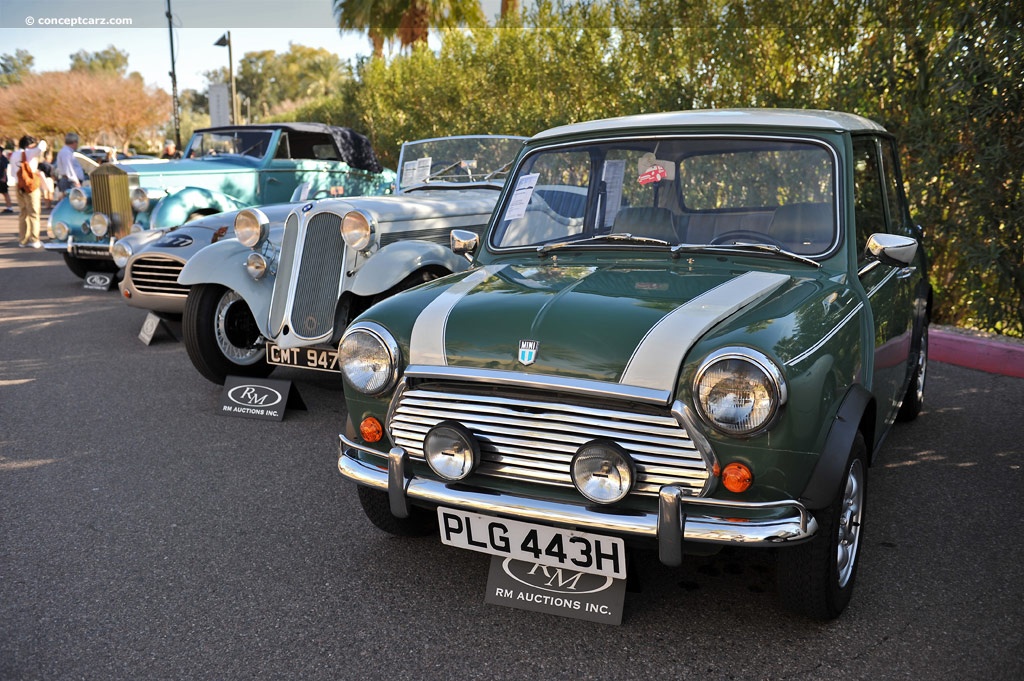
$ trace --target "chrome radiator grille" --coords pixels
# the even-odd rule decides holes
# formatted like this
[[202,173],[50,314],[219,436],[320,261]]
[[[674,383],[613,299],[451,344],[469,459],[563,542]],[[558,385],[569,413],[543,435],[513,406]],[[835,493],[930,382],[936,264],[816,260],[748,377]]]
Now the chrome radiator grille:
[[92,200],[93,210],[107,215],[111,220],[113,225],[110,231],[110,236],[121,237],[129,233],[134,220],[134,215],[130,200],[130,184],[128,175],[115,165],[107,164],[96,168],[90,175],[90,182],[92,190]]
[[159,255],[143,255],[133,260],[130,266],[130,276],[135,288],[139,291],[144,293],[184,298],[188,295],[189,287],[177,283],[177,278],[184,266],[184,262],[167,256]]
[[296,334],[309,338],[316,337],[332,332],[334,326],[334,316],[337,303],[337,294],[343,268],[345,247],[341,234],[342,217],[331,212],[323,212],[313,216],[307,221],[303,238],[303,253],[296,278],[291,313],[291,324]]
[[422,442],[429,429],[441,421],[454,420],[469,428],[480,441],[482,463],[475,474],[542,484],[572,487],[569,471],[571,459],[580,445],[598,438],[612,440],[629,452],[635,462],[638,476],[632,495],[654,496],[662,485],[675,484],[697,495],[703,490],[709,475],[707,466],[685,431],[669,413],[654,414],[544,401],[530,396],[516,397],[503,390],[502,396],[412,387],[401,395],[388,424],[393,443],[406,449],[411,457],[423,460]]

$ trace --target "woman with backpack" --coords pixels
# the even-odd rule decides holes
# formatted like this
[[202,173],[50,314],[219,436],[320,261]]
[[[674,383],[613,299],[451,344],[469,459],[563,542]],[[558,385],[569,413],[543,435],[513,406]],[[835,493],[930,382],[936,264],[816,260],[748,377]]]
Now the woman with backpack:
[[19,149],[12,154],[8,168],[8,184],[17,187],[17,192],[19,207],[19,247],[42,248],[40,239],[41,179],[39,172],[39,161],[40,153],[37,147],[37,140],[29,135],[24,135],[19,141]]

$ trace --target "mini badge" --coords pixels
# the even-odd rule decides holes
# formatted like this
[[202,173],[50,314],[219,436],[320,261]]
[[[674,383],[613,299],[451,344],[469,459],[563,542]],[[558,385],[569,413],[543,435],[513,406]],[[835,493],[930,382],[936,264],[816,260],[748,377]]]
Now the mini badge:
[[529,365],[534,364],[539,346],[539,341],[529,340],[520,340],[519,347],[518,361],[524,365]]

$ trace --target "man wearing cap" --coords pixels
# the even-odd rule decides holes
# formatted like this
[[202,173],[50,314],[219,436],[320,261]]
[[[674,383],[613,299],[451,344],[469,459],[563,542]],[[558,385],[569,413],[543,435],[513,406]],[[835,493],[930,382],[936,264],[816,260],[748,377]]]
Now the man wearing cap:
[[79,144],[79,136],[73,132],[68,132],[65,137],[65,144],[58,153],[55,163],[55,172],[57,179],[57,187],[62,192],[66,192],[73,187],[80,187],[85,180],[85,173],[79,162],[74,156]]

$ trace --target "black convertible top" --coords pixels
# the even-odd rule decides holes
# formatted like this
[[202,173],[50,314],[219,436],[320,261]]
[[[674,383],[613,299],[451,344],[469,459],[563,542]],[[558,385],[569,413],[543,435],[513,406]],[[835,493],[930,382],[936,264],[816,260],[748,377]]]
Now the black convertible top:
[[220,126],[199,129],[195,132],[223,132],[241,129],[276,130],[323,133],[331,135],[340,153],[341,159],[351,167],[375,173],[380,173],[384,169],[379,162],[368,138],[350,128],[311,122],[286,122],[280,123],[256,124],[240,126]]

